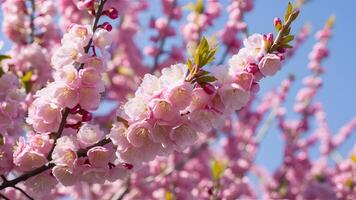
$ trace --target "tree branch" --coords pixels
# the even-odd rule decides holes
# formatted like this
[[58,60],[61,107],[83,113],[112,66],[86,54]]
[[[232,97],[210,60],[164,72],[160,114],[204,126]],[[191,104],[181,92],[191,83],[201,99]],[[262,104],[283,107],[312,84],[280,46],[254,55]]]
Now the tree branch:
[[[25,173],[18,177],[12,180],[8,181],[4,180],[4,181],[0,186],[0,190],[1,190],[8,187],[16,187],[15,185],[20,182],[25,181],[30,178],[43,172],[54,167],[56,165],[50,161],[52,161],[52,154],[56,144],[58,138],[61,137],[63,131],[66,123],[66,120],[69,114],[69,109],[65,108],[63,111],[62,117],[58,131],[56,133],[52,133],[54,138],[54,143],[51,150],[50,151],[47,158],[49,162],[49,163],[46,164],[36,169],[29,172]],[[101,0],[100,3],[98,10],[97,10],[93,26],[93,32],[95,32],[97,28],[99,20],[102,14],[104,6],[107,0]],[[109,139],[102,139],[104,140],[100,141],[96,144],[91,146],[86,149],[81,149],[77,151],[78,156],[82,157],[86,155],[87,151],[91,148],[95,146],[102,146],[112,141]],[[88,53],[92,43],[92,37],[84,49],[86,53]],[[84,65],[84,63],[83,62],[80,66],[81,69]],[[33,1],[35,0],[30,0]]]
[[20,188],[16,186],[12,186],[13,188],[19,191],[27,197],[28,199],[33,200],[35,199],[33,198],[23,190]]

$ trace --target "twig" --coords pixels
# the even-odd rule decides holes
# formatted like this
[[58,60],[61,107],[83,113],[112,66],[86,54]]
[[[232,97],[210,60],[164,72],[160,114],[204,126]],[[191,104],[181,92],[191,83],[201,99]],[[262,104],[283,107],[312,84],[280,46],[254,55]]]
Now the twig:
[[[174,168],[168,168],[165,170],[160,174],[156,177],[163,178],[169,175],[175,171],[177,170],[178,171],[182,169],[187,162],[198,155],[199,155],[200,152],[206,149],[209,145],[213,143],[214,140],[208,140],[203,143],[198,147],[192,150],[186,159],[182,160],[175,165]],[[149,183],[153,181],[156,178],[151,176],[146,178],[146,182]]]
[[5,196],[5,195],[0,193],[0,197],[6,200],[11,200]]
[[121,200],[130,192],[131,184],[130,177],[128,177],[126,181],[126,185],[124,191],[121,193],[117,193],[117,195],[114,195],[111,200]]
[[16,186],[12,186],[13,188],[19,191],[27,197],[28,199],[33,200],[35,199],[33,198],[23,190],[20,188]]
[[47,158],[48,160],[52,160],[52,154],[54,149],[56,145],[57,139],[62,136],[61,135],[64,129],[66,122],[66,120],[69,114],[69,109],[67,108],[65,108],[63,112],[62,119],[60,123],[60,124],[59,128],[57,132],[53,134],[54,138],[54,142],[52,147],[49,153],[48,154]]
[[298,15],[300,11],[298,10],[294,10],[289,16],[286,22],[285,23],[278,32],[278,33],[272,45],[269,50],[269,52],[272,52],[278,49],[282,40],[285,35],[284,36],[286,30],[288,29],[295,18],[293,18],[293,17]]
[[278,103],[273,107],[272,111],[269,114],[265,122],[262,126],[258,131],[255,136],[256,142],[260,143],[266,135],[276,116],[278,112],[279,107],[279,103]]

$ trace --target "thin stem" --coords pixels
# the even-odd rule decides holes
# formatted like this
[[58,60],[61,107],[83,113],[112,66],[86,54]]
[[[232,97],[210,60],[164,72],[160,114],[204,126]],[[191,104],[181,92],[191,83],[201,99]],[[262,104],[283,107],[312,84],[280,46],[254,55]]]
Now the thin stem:
[[60,123],[60,124],[59,128],[57,132],[53,134],[54,138],[54,143],[49,153],[48,154],[47,158],[48,160],[52,160],[52,154],[57,142],[57,140],[60,136],[61,137],[63,131],[66,123],[66,120],[69,114],[69,109],[67,108],[65,108],[63,112],[62,119]]
[[259,143],[263,140],[272,124],[277,114],[277,112],[279,108],[279,103],[276,103],[278,104],[274,106],[272,110],[269,114],[265,122],[261,127],[256,134],[255,138],[257,143]]
[[[56,166],[54,163],[51,162],[38,168],[32,171],[26,173],[12,180],[3,182],[4,183],[0,185],[0,190],[1,190],[8,187],[12,187],[16,185],[16,184],[20,182],[25,181],[30,178]],[[77,153],[78,157],[82,157],[86,155],[89,149],[94,147],[97,146],[102,146],[111,142],[111,140],[109,139],[103,139],[97,143],[85,149],[81,149],[77,151]]]
[[27,197],[28,199],[33,200],[35,199],[33,198],[23,190],[20,188],[16,186],[12,186],[13,188],[19,191]]
[[[182,170],[186,163],[193,158],[199,155],[199,153],[206,149],[208,146],[214,142],[215,141],[211,139],[203,143],[198,147],[192,150],[186,159],[182,160],[175,165],[174,168],[169,168],[163,171],[158,177],[163,178],[169,175],[175,171],[177,171]],[[156,177],[153,177],[151,176],[146,178],[146,182],[149,183],[153,181]]]
[[117,193],[120,195],[118,196],[115,195],[112,199],[113,200],[122,200],[130,191],[131,185],[131,181],[129,176],[126,181],[126,185],[124,191],[121,193]]
[[11,200],[5,196],[5,195],[0,193],[0,197],[6,200]]
[[[155,57],[154,56],[154,61],[153,66],[151,70],[151,74],[152,73],[158,68],[159,60],[159,59],[162,54],[164,45],[165,45],[166,40],[167,36],[164,35],[161,39],[160,42],[158,51]],[[173,15],[171,11],[170,14],[168,18],[167,25],[168,28],[173,18]],[[174,0],[172,7],[172,12],[173,10],[176,6],[177,4],[177,0]]]
[[[94,34],[96,30],[97,30],[100,17],[101,17],[104,7],[105,4],[107,0],[101,0],[100,3],[99,7],[96,13],[95,18],[92,29],[92,30]],[[93,40],[93,38],[91,38],[88,43],[84,48],[85,53],[88,53],[92,44]],[[84,63],[81,63],[79,69],[82,69],[84,67]]]

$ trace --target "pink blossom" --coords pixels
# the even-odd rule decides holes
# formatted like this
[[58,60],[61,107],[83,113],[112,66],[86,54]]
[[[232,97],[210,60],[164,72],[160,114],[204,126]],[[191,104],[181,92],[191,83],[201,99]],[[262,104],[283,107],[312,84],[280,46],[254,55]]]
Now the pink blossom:
[[80,127],[80,128],[77,135],[78,140],[82,147],[87,147],[93,145],[103,138],[104,134],[103,131],[101,131],[98,125],[94,125],[86,123]]
[[93,167],[102,168],[107,166],[110,160],[110,153],[108,149],[104,147],[94,147],[90,149],[87,154],[90,163]]
[[273,54],[267,54],[267,55],[263,57],[259,64],[259,68],[263,75],[266,76],[272,76],[276,74],[276,72],[280,70],[281,68],[281,61],[279,57],[277,55]]

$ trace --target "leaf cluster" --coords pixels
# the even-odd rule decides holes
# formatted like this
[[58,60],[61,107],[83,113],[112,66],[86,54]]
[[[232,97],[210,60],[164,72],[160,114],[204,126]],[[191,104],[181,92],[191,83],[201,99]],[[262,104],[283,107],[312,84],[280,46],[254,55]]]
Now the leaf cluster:
[[292,48],[293,46],[289,43],[294,40],[294,35],[290,34],[291,28],[291,23],[296,20],[299,14],[299,10],[294,8],[292,4],[289,1],[284,17],[284,21],[282,25],[279,24],[275,26],[277,32],[278,32],[277,36],[275,40],[268,50],[269,53],[271,53],[278,50],[279,49],[284,48],[282,49],[288,48]]
[[208,82],[212,82],[216,81],[216,78],[210,75],[209,76],[209,72],[202,69],[203,67],[212,62],[215,58],[215,56],[217,49],[216,47],[210,47],[208,42],[204,36],[201,41],[197,47],[193,55],[193,60],[189,59],[187,60],[187,64],[189,72],[189,74],[187,78],[187,81],[196,82],[200,84],[203,84]]

